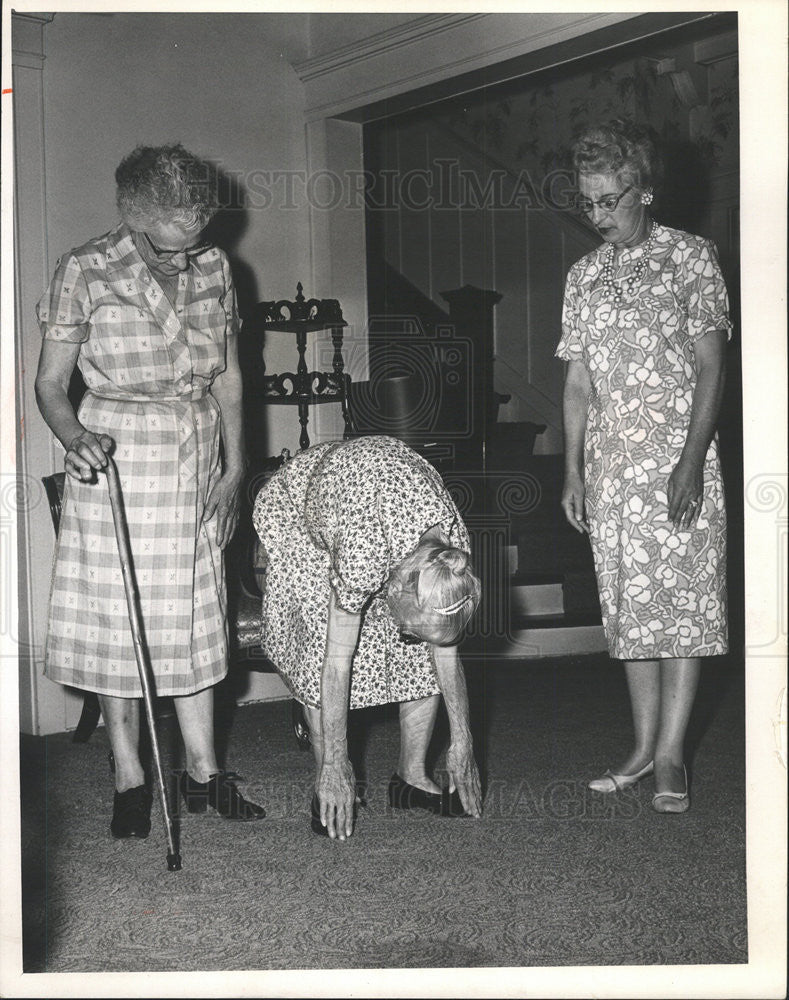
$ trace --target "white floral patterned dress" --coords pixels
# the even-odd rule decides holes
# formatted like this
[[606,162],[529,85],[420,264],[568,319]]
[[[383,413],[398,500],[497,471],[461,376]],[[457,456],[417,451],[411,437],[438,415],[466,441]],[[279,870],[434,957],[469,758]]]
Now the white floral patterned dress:
[[373,436],[343,442],[319,444],[299,453],[275,474],[257,496],[253,514],[254,525],[264,547],[267,561],[262,609],[262,647],[299,702],[320,707],[320,679],[327,637],[329,596],[332,589],[340,606],[349,612],[364,612],[359,642],[353,658],[350,697],[350,708],[412,700],[439,693],[431,648],[427,643],[405,644],[383,598],[383,590],[393,568],[415,549],[424,531],[439,525],[455,546],[470,552],[469,536],[456,507],[435,468],[399,440],[386,436]]
[[[703,502],[697,522],[688,530],[677,530],[668,519],[667,480],[679,459],[688,431],[696,377],[693,343],[711,331],[722,330],[731,336],[727,294],[712,241],[658,224],[648,266],[641,283],[617,305],[604,291],[601,277],[606,243],[576,262],[567,274],[562,335],[556,353],[561,359],[583,361],[592,382],[585,439],[585,477],[586,505],[604,625],[611,657],[629,660],[722,654],[727,651],[726,552],[726,518],[717,439],[712,440],[704,464]],[[644,251],[644,244],[618,252],[614,278],[623,284]]]

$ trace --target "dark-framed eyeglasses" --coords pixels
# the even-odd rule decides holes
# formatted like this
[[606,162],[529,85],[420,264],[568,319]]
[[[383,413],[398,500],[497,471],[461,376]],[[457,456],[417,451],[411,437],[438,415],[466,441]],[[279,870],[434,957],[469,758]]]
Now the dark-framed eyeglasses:
[[624,196],[632,190],[632,185],[628,185],[624,190],[617,195],[612,194],[606,195],[595,201],[582,196],[576,196],[575,203],[575,209],[578,214],[591,216],[596,206],[598,208],[609,214],[613,213],[618,207],[620,202]]
[[162,260],[171,259],[176,256],[184,255],[190,260],[202,254],[214,246],[209,240],[203,240],[189,247],[177,250],[158,247],[150,238],[145,231],[143,235],[155,255]]

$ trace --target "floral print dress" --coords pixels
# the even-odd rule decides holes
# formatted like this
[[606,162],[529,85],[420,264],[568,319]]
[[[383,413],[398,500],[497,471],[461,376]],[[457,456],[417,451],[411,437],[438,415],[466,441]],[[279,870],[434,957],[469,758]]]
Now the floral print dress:
[[430,644],[404,644],[383,595],[391,571],[416,548],[424,532],[439,525],[453,545],[470,552],[469,534],[439,474],[428,462],[396,438],[373,436],[336,443],[321,443],[297,454],[272,477],[256,498],[253,515],[254,526],[266,552],[266,566],[263,592],[261,645],[298,701],[320,707],[320,680],[326,644],[330,591],[344,610],[363,613],[359,642],[353,657],[350,696],[350,708],[412,700],[440,693]]
[[[696,378],[694,343],[711,331],[722,330],[731,336],[727,294],[712,241],[657,224],[650,259],[641,283],[617,305],[603,290],[602,273],[606,244],[586,255],[571,267],[566,282],[562,336],[555,355],[563,359],[583,361],[593,383],[588,406],[585,446],[586,513],[589,523],[604,626],[611,657],[629,660],[713,655],[727,652],[726,561],[726,517],[717,438],[711,442],[704,464],[703,502],[697,521],[687,530],[677,530],[668,518],[667,480],[680,458],[688,430]],[[614,280],[623,285],[643,252],[645,245],[618,251]]]

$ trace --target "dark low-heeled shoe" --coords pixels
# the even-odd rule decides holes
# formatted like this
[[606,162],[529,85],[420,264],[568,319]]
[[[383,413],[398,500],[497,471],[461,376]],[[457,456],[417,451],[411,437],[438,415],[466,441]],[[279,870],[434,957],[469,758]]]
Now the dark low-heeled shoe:
[[448,788],[444,788],[440,793],[430,793],[408,783],[395,772],[390,780],[388,788],[388,798],[390,806],[395,809],[424,809],[435,815],[445,817],[462,817],[467,815],[464,809],[457,790],[450,793]]
[[207,782],[200,782],[191,777],[187,771],[183,771],[179,781],[181,793],[189,813],[193,814],[204,813],[208,806],[225,819],[237,821],[250,821],[264,818],[266,814],[264,808],[245,799],[234,782],[239,778],[234,772],[221,771],[211,775]]
[[320,805],[317,793],[313,795],[311,803],[311,829],[314,834],[321,836],[328,836],[328,828],[322,824],[320,816]]
[[129,789],[123,792],[115,792],[113,807],[113,816],[110,826],[111,833],[115,839],[134,838],[144,839],[149,836],[151,825],[150,817],[152,802],[152,796],[144,784]]

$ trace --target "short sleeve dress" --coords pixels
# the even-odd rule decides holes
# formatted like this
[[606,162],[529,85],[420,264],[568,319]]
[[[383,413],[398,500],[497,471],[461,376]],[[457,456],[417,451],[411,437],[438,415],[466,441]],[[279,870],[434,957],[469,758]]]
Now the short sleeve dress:
[[[560,359],[582,361],[593,383],[588,406],[585,446],[586,507],[604,624],[610,656],[627,660],[707,656],[727,652],[726,517],[717,437],[711,442],[704,464],[703,500],[699,517],[690,530],[677,530],[668,519],[667,481],[681,454],[688,430],[696,378],[694,343],[711,331],[724,331],[731,336],[727,293],[712,241],[656,224],[649,262],[641,283],[617,305],[604,291],[602,277],[605,244],[576,262],[567,274],[562,335],[556,354]],[[614,280],[623,285],[644,250],[644,244],[619,253]]]
[[319,444],[299,453],[272,477],[256,498],[253,520],[267,557],[262,612],[262,648],[277,668],[296,699],[311,706],[320,707],[320,679],[327,636],[329,596],[332,589],[340,606],[349,612],[363,612],[360,639],[353,659],[350,698],[350,708],[411,700],[439,693],[430,645],[424,643],[404,644],[384,599],[383,589],[393,568],[416,548],[424,531],[439,525],[453,545],[470,552],[468,532],[436,469],[399,440],[381,435],[341,442]]
[[[225,368],[226,340],[239,329],[233,285],[226,257],[217,247],[206,251],[181,275],[171,303],[136,249],[129,229],[123,225],[64,256],[36,310],[44,338],[80,345],[78,365],[87,389],[77,417],[88,430],[113,436],[141,608],[142,622],[158,695],[187,695],[217,682],[226,673],[227,631],[223,554],[215,542],[215,522],[203,520],[206,498],[220,475],[220,408],[210,391],[212,380]],[[94,484],[66,478],[50,595],[45,675],[54,681],[117,697],[139,697],[141,692],[105,475],[100,474]]]

